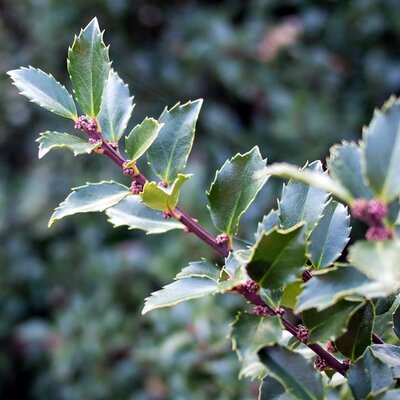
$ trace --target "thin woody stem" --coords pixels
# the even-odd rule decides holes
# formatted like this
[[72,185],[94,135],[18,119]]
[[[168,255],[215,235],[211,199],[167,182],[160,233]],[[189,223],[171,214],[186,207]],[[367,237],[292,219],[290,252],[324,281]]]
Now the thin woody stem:
[[[216,251],[220,255],[225,258],[229,255],[229,250],[223,245],[217,242],[217,239],[204,228],[192,217],[179,207],[174,210],[177,215],[180,222],[187,227],[188,231],[194,234]],[[243,295],[244,298],[255,305],[266,307],[271,315],[279,315],[284,326],[287,331],[297,338],[299,338],[299,332],[297,327],[292,324],[265,303],[258,293],[251,293],[238,287],[237,292]],[[85,131],[85,129],[79,128],[91,137],[101,142],[100,150],[109,158],[123,170],[127,161],[103,136],[101,132],[97,131],[94,133]],[[325,360],[328,365],[342,375],[346,376],[347,367],[339,361],[317,344],[309,344],[305,343],[307,346],[323,359]],[[145,176],[140,173],[132,176],[132,179],[143,186],[147,181]]]

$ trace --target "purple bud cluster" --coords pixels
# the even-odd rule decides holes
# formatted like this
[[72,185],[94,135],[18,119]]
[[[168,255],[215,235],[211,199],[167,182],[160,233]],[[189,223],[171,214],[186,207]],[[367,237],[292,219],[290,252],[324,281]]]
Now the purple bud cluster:
[[140,194],[143,190],[143,185],[139,183],[134,180],[131,185],[130,188],[130,192],[131,190],[132,194],[136,195]]
[[221,234],[216,237],[216,243],[219,245],[225,245],[229,243],[229,236],[225,233]]
[[353,217],[365,222],[370,226],[366,234],[366,239],[371,241],[386,240],[393,237],[393,231],[384,225],[383,219],[388,215],[388,206],[384,203],[376,199],[369,200],[363,199],[357,199],[352,206],[351,210]]
[[163,214],[163,218],[167,220],[171,219],[172,215],[170,212],[166,211],[164,211]]
[[315,359],[314,364],[315,368],[320,371],[324,371],[327,366],[327,364],[325,360],[319,356],[318,355]]
[[335,345],[333,341],[328,341],[326,345],[326,349],[329,353],[333,353],[337,351]]
[[278,307],[275,309],[275,313],[278,315],[282,316],[286,313],[285,312],[284,308],[280,307]]
[[246,291],[248,293],[258,293],[259,287],[257,283],[250,279],[249,278],[246,282],[241,285],[241,289]]
[[95,120],[82,115],[78,119],[75,124],[74,128],[82,131],[90,137],[92,138],[96,138],[98,132],[97,131],[97,123]]
[[299,325],[298,327],[298,331],[297,338],[303,343],[307,343],[308,341],[309,336],[309,332],[308,328],[302,325]]
[[263,317],[266,316],[271,316],[275,315],[271,311],[267,306],[257,305],[256,305],[253,310],[253,314]]

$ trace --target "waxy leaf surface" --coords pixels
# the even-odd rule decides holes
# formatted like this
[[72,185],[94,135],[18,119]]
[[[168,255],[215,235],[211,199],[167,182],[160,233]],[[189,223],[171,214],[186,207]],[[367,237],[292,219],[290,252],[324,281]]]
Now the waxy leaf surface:
[[362,170],[362,149],[353,142],[351,143],[345,142],[339,145],[334,145],[330,150],[330,156],[327,160],[328,168],[332,177],[339,182],[351,193],[354,198],[363,198],[370,199],[374,196],[371,190],[367,185],[365,177]]
[[128,86],[125,84],[115,71],[111,70],[104,90],[98,120],[102,134],[106,140],[112,143],[117,143],[124,133],[132,113],[134,106],[133,101],[133,97],[130,97]]
[[243,214],[254,200],[257,194],[266,182],[266,178],[254,179],[254,173],[265,166],[265,162],[262,158],[258,147],[254,147],[252,150],[244,154],[238,154],[231,159],[226,161],[222,168],[218,171],[207,195],[210,204],[209,208],[213,222],[217,229],[230,235],[236,234],[240,219]]
[[193,144],[196,124],[202,104],[202,99],[198,100],[181,105],[179,103],[169,110],[166,108],[159,118],[158,122],[164,126],[157,138],[147,152],[149,162],[152,169],[157,176],[162,180],[169,183],[174,181],[177,177],[184,169]]
[[12,79],[15,86],[19,89],[20,93],[26,97],[31,101],[48,110],[56,114],[66,118],[75,119],[77,118],[77,111],[72,97],[63,85],[61,85],[53,76],[33,67],[32,67],[15,70],[9,71],[8,74]]
[[[307,232],[309,232],[313,229],[321,215],[323,209],[329,193],[304,183],[291,179],[283,189],[281,199],[279,202],[279,215],[281,223],[281,227],[284,229],[288,229],[298,224],[303,221],[305,221]],[[309,165],[308,170],[320,173],[323,173],[322,165],[320,161],[317,161]]]
[[268,214],[264,216],[262,220],[258,225],[257,232],[255,235],[256,240],[259,238],[262,232],[267,232],[269,231],[276,226],[280,225],[279,213],[275,210],[271,210]]
[[163,125],[159,123],[155,120],[151,118],[147,118],[140,124],[135,126],[126,138],[126,150],[128,155],[131,160],[136,160],[140,158],[148,149],[152,144],[157,137]]
[[73,188],[71,194],[55,210],[49,222],[49,226],[62,218],[79,213],[92,212],[101,212],[116,204],[131,193],[128,188],[115,182],[109,181],[110,182],[89,183],[83,186]]
[[263,380],[260,386],[258,400],[291,400],[293,399],[287,392],[284,386],[274,379],[267,375]]
[[305,257],[305,243],[304,226],[300,224],[288,230],[280,230],[276,228],[267,233],[263,233],[254,246],[247,266],[247,271],[250,277],[261,286],[270,289],[278,289],[291,282],[297,279],[297,275],[304,269]]
[[363,137],[365,143],[364,156],[364,164],[366,177],[371,187],[379,198],[387,202],[394,200],[400,193],[400,175],[398,171],[400,163],[400,104],[398,100],[390,99],[383,107],[382,111],[376,110],[373,118],[368,128],[364,130]]
[[258,353],[261,360],[267,368],[269,375],[282,384],[290,395],[295,399],[306,400],[321,400],[323,397],[323,388],[320,376],[312,364],[305,359],[302,355],[293,352],[281,346],[276,345],[271,347],[265,347]]
[[349,240],[350,229],[349,222],[349,215],[346,208],[342,204],[335,201],[331,201],[325,205],[322,216],[313,230],[310,236],[309,252],[311,261],[316,268],[324,268],[333,264],[340,256]]
[[156,234],[163,233],[175,229],[182,229],[185,227],[181,223],[173,219],[167,220],[163,218],[163,212],[151,209],[142,203],[140,196],[128,196],[121,201],[116,205],[107,209],[106,213],[109,218],[109,222],[113,224],[115,227],[122,226],[126,226],[130,229],[140,229],[146,231],[147,234]]
[[39,138],[36,140],[39,144],[39,150],[38,157],[41,158],[45,156],[50,150],[60,148],[66,148],[73,152],[75,156],[82,154],[89,154],[94,149],[100,145],[96,143],[92,144],[76,136],[65,133],[51,131],[47,131],[39,134]]
[[109,59],[108,50],[103,41],[103,35],[100,30],[97,19],[95,17],[75,38],[74,42],[69,49],[67,64],[75,95],[77,100],[85,114],[93,118],[97,117],[101,106],[103,92],[108,78],[111,63]]

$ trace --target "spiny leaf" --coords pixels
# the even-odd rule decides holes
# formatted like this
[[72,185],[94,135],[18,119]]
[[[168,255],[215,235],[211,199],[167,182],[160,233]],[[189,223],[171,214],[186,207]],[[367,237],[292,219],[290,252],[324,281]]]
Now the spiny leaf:
[[276,163],[259,171],[255,175],[257,178],[273,176],[278,176],[284,178],[291,178],[310,185],[327,192],[350,204],[352,203],[353,197],[347,189],[338,182],[334,180],[328,175],[316,171],[312,171],[305,169],[302,170],[295,166],[285,163]]
[[95,148],[99,146],[97,143],[93,144],[87,142],[76,136],[65,133],[58,132],[52,131],[48,131],[38,134],[41,136],[36,140],[39,144],[39,150],[38,157],[41,158],[45,156],[50,150],[58,148],[66,148],[72,151],[75,156],[82,154],[89,154]]
[[[284,229],[288,229],[298,224],[303,221],[305,222],[307,233],[311,232],[319,219],[323,208],[328,196],[327,192],[316,188],[304,183],[292,179],[283,187],[281,199],[279,202],[279,215],[281,223],[281,227]],[[323,173],[322,163],[320,161],[316,161],[308,166],[307,170]]]
[[173,184],[166,188],[162,187],[155,182],[151,182],[147,181],[143,188],[143,191],[140,195],[144,204],[153,209],[163,211],[173,211],[178,202],[181,187],[185,181],[189,179],[191,175],[187,175],[179,174]]
[[257,194],[266,182],[266,178],[254,179],[254,173],[265,165],[266,161],[262,159],[259,148],[255,146],[252,150],[244,154],[238,154],[231,159],[226,161],[222,168],[218,171],[207,195],[210,204],[209,208],[213,222],[217,229],[230,235],[236,234],[241,217],[254,200]]
[[338,259],[349,240],[349,236],[351,229],[349,225],[349,215],[346,208],[342,204],[335,201],[331,201],[326,204],[321,218],[312,232],[310,236],[309,252],[311,261],[316,268],[324,268],[330,266]]
[[126,85],[114,70],[110,70],[107,82],[103,94],[100,111],[98,117],[98,121],[103,135],[106,140],[112,143],[117,143],[124,133],[132,113],[134,106],[133,101],[133,97],[130,97],[128,86]]
[[76,97],[84,113],[95,119],[100,110],[103,93],[109,73],[111,63],[109,59],[108,50],[103,41],[103,35],[100,30],[98,23],[97,18],[93,18],[91,22],[85,27],[75,39],[68,52],[68,58],[67,63],[68,69]]
[[374,196],[371,190],[367,185],[365,178],[362,171],[361,161],[362,155],[362,149],[353,142],[350,143],[344,142],[341,144],[332,146],[330,150],[330,156],[327,161],[328,168],[332,177],[339,182],[351,193],[354,198],[365,198],[370,199]]
[[258,240],[262,232],[267,232],[269,231],[276,226],[280,225],[280,221],[278,212],[275,210],[271,210],[268,214],[264,216],[262,220],[258,225],[257,232],[255,235],[256,240]]
[[159,123],[155,120],[151,118],[147,118],[140,124],[135,126],[126,138],[126,150],[128,155],[131,160],[136,160],[140,158],[148,149],[152,144],[157,137],[163,125]]
[[67,216],[86,212],[101,212],[113,206],[127,196],[131,194],[128,188],[122,185],[112,181],[104,182],[96,183],[89,183],[83,186],[73,188],[71,194],[60,205],[55,211],[51,217],[49,223],[49,227],[55,222]]
[[363,137],[365,144],[363,165],[367,179],[371,187],[379,198],[389,203],[400,195],[400,175],[398,172],[398,167],[400,163],[400,104],[399,100],[393,97],[384,105],[382,110],[376,110],[373,118],[368,128],[364,130]]
[[358,357],[362,355],[367,347],[372,344],[372,333],[374,317],[374,310],[371,303],[367,302],[361,307],[356,310],[351,317],[345,333],[335,341],[336,348],[345,356],[353,360],[357,359]]
[[113,224],[115,227],[122,226],[126,226],[130,229],[140,229],[146,231],[147,234],[154,234],[163,233],[175,229],[182,229],[185,227],[181,223],[172,219],[168,220],[164,219],[162,212],[151,209],[141,202],[140,196],[128,196],[121,201],[116,205],[107,209],[106,213],[109,218],[109,222]]
[[315,308],[318,310],[322,310],[348,296],[357,295],[364,296],[368,298],[372,298],[382,296],[382,290],[380,286],[370,280],[363,274],[353,267],[349,265],[345,265],[314,272],[314,277],[304,284],[304,288],[298,299],[295,311],[300,312],[310,308]]
[[15,70],[9,71],[8,74],[12,79],[15,86],[19,89],[20,93],[26,97],[31,101],[52,112],[63,117],[75,120],[77,119],[77,111],[72,97],[63,85],[61,85],[51,74],[47,74],[39,69],[36,69],[30,66],[29,68],[22,68]]
[[288,230],[280,230],[274,227],[269,233],[263,233],[254,246],[247,266],[247,271],[250,277],[261,286],[270,289],[278,289],[291,282],[297,279],[297,275],[304,269],[305,255],[305,237],[303,224],[300,224]]
[[157,138],[147,152],[149,163],[155,174],[162,180],[168,183],[173,182],[184,169],[192,147],[197,119],[202,105],[202,99],[191,102],[191,101],[183,105],[177,104],[169,110],[166,108],[159,118],[158,122],[164,126]]
[[342,300],[337,303],[321,311],[314,309],[305,310],[302,314],[304,324],[306,325],[310,332],[309,339],[309,343],[322,342],[329,340],[334,340],[341,336],[345,331],[351,316],[363,305],[359,303],[346,301],[347,300]]
[[261,360],[267,368],[270,376],[275,379],[284,386],[287,391],[293,398],[301,400],[319,400],[323,398],[323,389],[320,376],[315,369],[304,357],[281,346],[276,345],[271,347],[265,347],[258,353]]
[[368,398],[375,398],[373,396],[390,388],[393,382],[393,376],[390,369],[387,365],[374,355],[374,352],[368,347],[365,352],[360,359],[359,359],[350,367],[348,375],[348,381],[352,391],[352,393],[356,400],[362,400]]
[[381,241],[370,242],[372,241],[359,241],[350,247],[348,259],[356,268],[364,274],[372,281],[379,285],[382,290],[382,295],[387,296],[397,291],[400,287],[400,239]]

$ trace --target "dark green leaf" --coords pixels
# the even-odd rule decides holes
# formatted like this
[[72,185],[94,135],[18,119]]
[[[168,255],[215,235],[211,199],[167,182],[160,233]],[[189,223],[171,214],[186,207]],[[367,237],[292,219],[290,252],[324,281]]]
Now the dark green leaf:
[[400,104],[397,99],[392,98],[383,106],[383,110],[376,110],[373,118],[368,128],[364,130],[363,137],[365,142],[364,155],[364,163],[367,180],[374,191],[379,198],[387,202],[394,200],[400,193],[400,175],[398,172],[398,166],[400,163],[400,132],[399,128],[400,118]]
[[375,395],[390,388],[393,382],[393,377],[390,368],[384,363],[376,357],[371,349],[367,348],[363,356],[359,359],[350,367],[348,375],[348,381],[354,396],[356,400],[361,400],[365,399],[369,396]]
[[374,310],[371,303],[367,302],[361,307],[356,310],[351,317],[345,333],[335,341],[336,348],[345,356],[353,360],[357,359],[358,357],[362,355],[367,347],[372,344],[372,334],[374,315]]
[[126,150],[128,155],[131,160],[136,160],[140,158],[148,149],[152,144],[157,137],[163,125],[158,123],[157,121],[151,118],[147,118],[140,124],[135,126],[126,138]]
[[381,361],[392,369],[392,373],[395,379],[400,379],[400,347],[390,344],[374,344],[372,347],[373,354]]
[[327,165],[332,177],[339,182],[351,193],[354,198],[365,198],[369,199],[373,197],[373,194],[371,190],[367,185],[362,171],[361,164],[362,151],[360,147],[353,142],[349,143],[345,142],[339,145],[334,145],[330,150],[330,156],[327,160]]
[[[308,234],[313,229],[320,217],[328,196],[327,192],[316,188],[304,183],[299,182],[292,179],[283,188],[281,199],[279,202],[279,213],[282,229],[288,229],[298,224],[303,221],[305,221],[306,229]],[[322,165],[320,161],[317,161],[309,165],[308,170],[317,173],[323,173]]]
[[270,347],[264,347],[259,353],[260,358],[267,368],[271,377],[275,379],[284,386],[287,391],[293,398],[303,400],[321,400],[323,397],[323,389],[320,376],[313,366],[304,357],[297,353],[292,352],[286,348],[277,345]]
[[349,226],[349,216],[347,210],[342,204],[335,201],[329,201],[326,205],[323,211],[323,215],[310,235],[310,242],[309,247],[310,259],[316,268],[324,268],[333,264],[340,256],[343,250],[348,242],[351,229]]
[[322,270],[317,273],[315,272],[313,278],[305,283],[303,291],[299,297],[296,307],[296,313],[311,308],[315,308],[322,310],[348,296],[359,294],[369,298],[378,297],[382,295],[379,287],[373,282],[372,282],[364,275],[352,266],[340,266],[327,270]]
[[89,183],[80,187],[73,188],[71,194],[60,205],[55,211],[51,217],[49,222],[49,226],[64,217],[78,213],[91,212],[101,212],[113,206],[127,196],[131,194],[128,188],[115,182],[109,181],[110,182]]
[[239,222],[241,217],[254,200],[257,194],[266,182],[266,178],[254,179],[254,173],[265,166],[265,162],[262,158],[258,147],[254,147],[252,150],[244,154],[238,154],[231,159],[226,161],[222,168],[218,171],[207,195],[210,204],[209,208],[214,225],[221,231],[231,235],[236,233],[238,228]]
[[58,115],[75,120],[77,117],[77,111],[72,97],[66,89],[65,87],[55,80],[53,76],[33,67],[17,69],[15,70],[9,71],[8,74],[12,79],[15,86],[19,89],[20,93],[26,97],[31,101],[48,110]]
[[173,211],[175,207],[178,202],[181,187],[185,181],[189,179],[191,175],[187,175],[179,174],[173,184],[166,188],[159,185],[155,182],[151,182],[147,181],[143,188],[143,191],[140,195],[144,204],[153,209],[163,211]]
[[156,175],[162,180],[169,183],[174,181],[178,175],[184,170],[193,143],[196,123],[203,101],[201,99],[187,103],[181,106],[179,103],[169,110],[165,109],[158,121],[164,126],[157,138],[147,152],[150,165]]
[[109,222],[113,224],[115,227],[122,226],[128,226],[128,229],[140,229],[146,231],[147,234],[154,234],[163,233],[175,229],[183,229],[184,225],[179,222],[172,219],[168,220],[163,218],[163,213],[149,208],[141,202],[140,196],[128,196],[116,205],[107,209],[106,212],[109,218]]
[[285,163],[277,163],[263,169],[256,173],[256,177],[260,178],[262,177],[277,176],[285,178],[293,179],[312,186],[318,189],[328,192],[349,204],[353,201],[353,197],[347,189],[338,182],[334,180],[327,174],[316,171],[311,171],[307,169],[299,169],[298,167]]
[[322,342],[329,340],[334,340],[342,335],[346,330],[349,321],[354,312],[363,305],[359,303],[351,302],[344,300],[342,300],[337,303],[321,311],[314,309],[305,310],[302,314],[304,324],[310,330],[309,343]]
[[258,400],[292,400],[292,397],[287,393],[285,388],[277,380],[273,379],[269,376],[265,377],[260,386]]
[[254,235],[257,241],[263,231],[267,232],[276,226],[280,225],[280,221],[278,212],[275,210],[271,210],[268,214],[264,216],[262,221],[258,224],[257,233]]
[[106,140],[112,143],[117,143],[124,133],[132,113],[134,106],[133,101],[133,97],[130,97],[128,86],[126,85],[114,70],[111,69],[103,94],[100,111],[98,117],[98,121],[103,135]]
[[45,156],[50,150],[60,148],[66,148],[73,152],[75,156],[81,154],[89,154],[95,148],[99,146],[97,143],[93,144],[87,142],[76,136],[65,133],[51,131],[47,131],[39,134],[40,136],[37,140],[39,143],[39,150],[38,157],[41,158]]
[[370,242],[372,241],[359,241],[350,247],[348,259],[353,265],[381,288],[382,296],[387,296],[397,291],[400,287],[400,240],[395,239],[393,240]]
[[75,36],[74,42],[68,52],[68,59],[67,63],[70,76],[76,97],[84,113],[93,118],[97,116],[100,110],[103,93],[109,73],[111,64],[109,59],[108,50],[103,41],[103,35],[100,31],[97,19],[95,18],[80,32],[79,36]]
[[297,279],[298,274],[304,269],[305,255],[305,241],[303,225],[301,224],[288,230],[280,230],[275,228],[267,234],[263,233],[260,238],[254,246],[247,267],[247,271],[250,277],[261,286],[270,289],[278,289],[291,282]]

